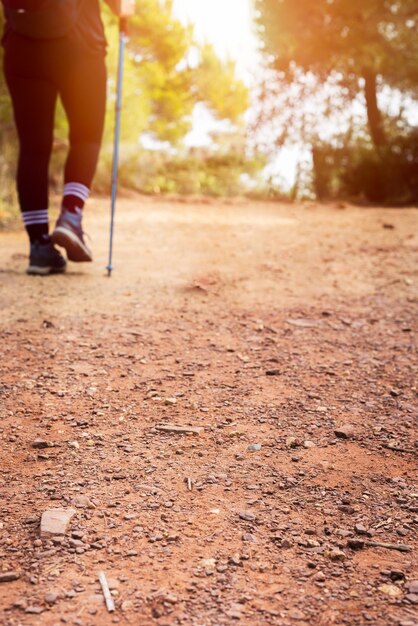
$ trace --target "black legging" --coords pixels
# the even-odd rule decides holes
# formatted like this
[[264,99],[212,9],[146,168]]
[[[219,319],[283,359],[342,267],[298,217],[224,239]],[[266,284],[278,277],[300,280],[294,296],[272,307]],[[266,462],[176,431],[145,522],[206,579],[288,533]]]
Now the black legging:
[[48,208],[48,169],[52,149],[55,107],[59,94],[68,118],[70,147],[65,167],[64,182],[78,182],[90,188],[97,164],[104,124],[106,93],[106,72],[104,54],[82,50],[65,38],[50,40],[32,40],[9,32],[4,41],[4,67],[7,84],[11,95],[20,148],[18,161],[17,186],[21,211],[36,211]]

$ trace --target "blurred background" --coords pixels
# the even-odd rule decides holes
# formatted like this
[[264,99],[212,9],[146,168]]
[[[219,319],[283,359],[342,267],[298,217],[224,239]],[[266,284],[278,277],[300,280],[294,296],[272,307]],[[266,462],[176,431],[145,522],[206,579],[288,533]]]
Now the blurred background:
[[[266,200],[346,200],[362,204],[405,205],[418,203],[418,0],[183,0],[137,0],[137,14],[131,21],[124,77],[120,177],[120,188],[146,194],[242,196]],[[17,146],[8,94],[0,74],[0,225],[12,221],[16,204],[14,180]],[[101,158],[95,182],[95,193],[109,194],[118,47],[118,21],[104,5],[103,16],[108,38],[108,101],[107,122]],[[67,128],[62,109],[58,106],[54,153],[50,173],[52,192],[60,193],[62,165],[67,149]]]

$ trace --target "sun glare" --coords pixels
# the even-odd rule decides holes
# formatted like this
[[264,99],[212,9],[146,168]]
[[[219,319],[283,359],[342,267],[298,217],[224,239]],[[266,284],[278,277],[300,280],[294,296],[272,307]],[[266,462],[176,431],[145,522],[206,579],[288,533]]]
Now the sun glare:
[[253,29],[251,15],[251,0],[210,0],[174,0],[174,12],[181,20],[190,22],[194,25],[196,38],[201,41],[206,40],[212,43],[220,56],[233,58],[237,63],[239,73],[244,77],[250,73],[256,64],[256,39]]

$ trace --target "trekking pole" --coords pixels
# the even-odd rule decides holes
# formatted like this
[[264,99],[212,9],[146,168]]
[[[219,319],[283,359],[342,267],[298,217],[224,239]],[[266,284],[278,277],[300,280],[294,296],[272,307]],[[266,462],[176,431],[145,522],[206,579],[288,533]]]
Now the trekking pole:
[[111,205],[110,237],[109,242],[109,253],[108,264],[106,268],[108,273],[108,277],[110,277],[113,269],[112,261],[113,253],[114,223],[116,203],[118,173],[119,155],[120,125],[121,121],[122,97],[122,82],[123,76],[124,54],[127,37],[127,17],[121,17],[119,21],[119,54],[117,78],[117,90],[115,112],[115,123],[112,174]]

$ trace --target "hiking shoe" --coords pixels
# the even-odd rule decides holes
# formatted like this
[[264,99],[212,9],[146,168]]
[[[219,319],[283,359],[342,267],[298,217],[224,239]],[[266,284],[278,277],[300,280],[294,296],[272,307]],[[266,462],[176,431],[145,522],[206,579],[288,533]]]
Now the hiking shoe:
[[82,228],[82,212],[80,209],[73,212],[63,209],[59,217],[54,231],[52,235],[52,241],[54,244],[65,248],[69,260],[75,262],[92,262],[92,253],[84,241],[84,234]]
[[50,239],[46,242],[35,242],[30,244],[30,252],[29,265],[27,269],[27,274],[34,275],[47,275],[55,273],[63,273],[66,269],[66,262],[65,260],[58,250],[55,249]]

